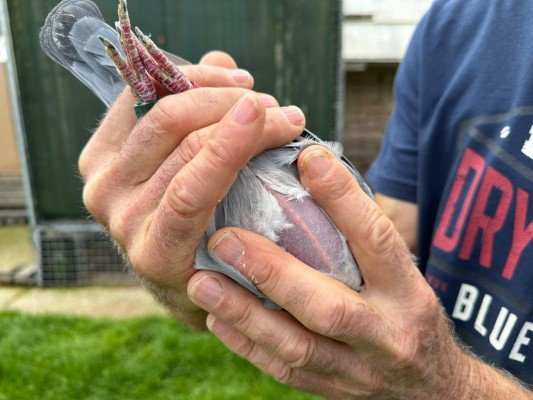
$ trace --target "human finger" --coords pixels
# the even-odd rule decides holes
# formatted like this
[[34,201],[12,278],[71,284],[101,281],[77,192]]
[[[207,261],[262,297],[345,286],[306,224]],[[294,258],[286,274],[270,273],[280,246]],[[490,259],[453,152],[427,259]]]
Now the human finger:
[[201,87],[239,87],[248,89],[252,89],[254,85],[254,78],[249,72],[243,69],[233,69],[210,65],[201,64],[203,65],[194,65],[180,66],[180,70],[194,83]]
[[172,179],[165,192],[158,207],[148,220],[141,235],[143,243],[149,245],[135,248],[135,243],[131,243],[130,257],[139,257],[150,262],[133,264],[143,266],[144,271],[138,271],[149,279],[176,280],[181,281],[190,277],[190,271],[186,272],[184,277],[183,265],[192,265],[196,248],[201,239],[218,203],[225,195],[235,180],[239,170],[246,164],[255,153],[264,129],[265,109],[257,94],[248,94],[239,100],[235,106],[227,113],[211,137],[196,156]]
[[311,146],[300,154],[298,163],[302,184],[307,188],[314,199],[326,212],[346,238],[361,270],[365,283],[366,291],[375,290],[404,299],[423,278],[414,264],[405,244],[391,222],[373,200],[367,196],[348,170],[331,152],[320,146]]
[[[145,190],[150,193],[150,197],[157,201],[161,198],[162,194],[172,179],[188,162],[192,160],[210,138],[218,125],[218,123],[201,129],[186,136],[170,155],[164,161],[151,178],[147,181]],[[289,107],[275,107],[267,108],[266,113],[266,117],[263,135],[260,137],[257,149],[254,156],[268,149],[276,148],[282,146],[298,137],[301,133],[305,124],[305,117],[301,110],[296,107],[291,106]]]
[[222,341],[227,348],[242,357],[279,382],[306,391],[324,395],[333,393],[333,389],[332,379],[327,376],[321,374],[294,368],[272,354],[249,338],[231,325],[215,318],[210,315],[207,318],[207,325],[209,330]]
[[291,314],[306,327],[315,333],[357,346],[387,347],[391,339],[389,330],[382,317],[363,297],[342,283],[325,275],[303,263],[266,238],[256,233],[235,228],[225,228],[215,233],[209,241],[208,250],[244,275],[266,296]]
[[315,334],[304,327],[286,312],[273,310],[264,306],[263,302],[253,294],[227,277],[211,272],[202,271],[195,274],[189,282],[188,287],[189,298],[197,305],[205,310],[217,319],[233,326],[251,340],[289,365],[289,367],[325,373],[335,370],[342,361],[343,356],[350,348],[346,345]]
[[126,88],[117,98],[115,102],[109,110],[98,128],[85,146],[79,158],[78,165],[80,173],[83,179],[87,180],[90,174],[94,172],[97,166],[102,165],[102,160],[108,160],[112,158],[112,154],[118,153],[122,145],[135,125],[137,121],[133,108],[136,101],[129,88]]
[[[80,173],[85,180],[94,169],[92,167],[96,164],[109,159],[111,154],[120,150],[122,145],[128,137],[137,121],[133,108],[137,100],[131,93],[130,89],[126,88],[119,96],[107,113],[100,126],[85,147],[79,160],[79,167]],[[232,87],[249,89],[253,88],[254,80],[250,73],[244,70],[235,69],[230,56],[220,52],[215,52],[203,60],[203,65],[193,65],[180,67],[189,78],[201,87]],[[159,87],[160,95],[168,97],[168,92]],[[213,63],[223,64],[218,66]],[[230,66],[228,69],[224,65]]]
[[[244,89],[230,88],[201,88],[161,99],[149,113],[140,121],[124,143],[119,155],[113,163],[109,165],[108,174],[116,179],[120,179],[122,184],[134,186],[149,179],[165,160],[187,135],[191,133],[220,121],[241,97],[250,92]],[[265,103],[277,104],[276,100],[268,95],[261,95]]]
[[214,50],[216,51],[211,51],[207,53],[200,59],[199,64],[204,65],[209,65],[227,68],[234,69],[238,68],[237,64],[233,57],[227,53],[222,51]]

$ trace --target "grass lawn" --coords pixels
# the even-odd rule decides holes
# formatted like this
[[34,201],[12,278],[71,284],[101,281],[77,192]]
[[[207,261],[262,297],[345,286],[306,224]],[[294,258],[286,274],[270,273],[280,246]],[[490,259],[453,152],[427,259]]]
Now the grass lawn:
[[189,400],[202,399],[317,399],[312,396],[284,387],[227,350],[212,335],[194,333],[168,318],[156,317],[134,319],[122,321],[54,316],[32,316],[15,313],[0,313],[0,400],[29,399],[70,399],[185,399]]

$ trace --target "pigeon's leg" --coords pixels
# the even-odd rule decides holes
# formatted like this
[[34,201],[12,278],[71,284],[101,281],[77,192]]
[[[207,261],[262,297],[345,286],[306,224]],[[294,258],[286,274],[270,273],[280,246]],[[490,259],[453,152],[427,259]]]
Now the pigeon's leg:
[[140,81],[141,91],[138,96],[145,102],[153,102],[157,100],[157,96],[155,88],[150,78],[168,90],[172,94],[180,93],[193,88],[194,86],[187,78],[168,58],[153,42],[148,36],[144,35],[140,29],[136,28],[137,35],[141,38],[141,40],[133,33],[128,11],[126,0],[120,0],[118,9],[119,21],[116,25],[119,33],[121,44],[126,55],[129,65],[135,74],[136,78]]
[[136,38],[136,44],[138,52],[143,63],[149,75],[160,84],[168,90],[172,94],[180,93],[188,89],[184,89],[180,82],[167,74],[155,61],[148,52],[141,42]]
[[157,95],[156,90],[145,68],[137,48],[136,41],[137,39],[132,31],[126,0],[119,0],[118,12],[120,31],[120,40],[129,65],[133,70],[140,84],[140,88],[137,94],[142,101],[146,103],[149,103],[157,101]]
[[132,92],[137,99],[142,100],[141,93],[144,93],[145,88],[141,81],[137,77],[133,68],[129,65],[127,61],[123,59],[119,52],[115,47],[110,41],[103,37],[99,36],[99,38],[105,46],[106,52],[109,57],[114,63],[119,73],[122,78],[128,85],[131,88]]
[[165,54],[158,47],[153,41],[138,28],[135,28],[135,31],[140,40],[147,51],[161,69],[174,80],[176,81],[179,87],[179,93],[194,88],[193,84]]

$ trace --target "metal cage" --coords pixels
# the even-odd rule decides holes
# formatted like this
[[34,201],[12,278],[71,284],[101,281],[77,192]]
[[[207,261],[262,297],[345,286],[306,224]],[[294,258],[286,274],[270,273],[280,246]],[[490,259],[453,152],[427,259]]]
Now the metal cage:
[[49,287],[56,286],[74,286],[91,284],[100,285],[132,285],[135,281],[134,277],[126,272],[126,264],[116,247],[99,224],[88,222],[70,222],[66,221],[52,224],[40,224],[34,231],[34,239],[38,246],[37,251],[38,263],[40,267],[37,280],[40,285]]

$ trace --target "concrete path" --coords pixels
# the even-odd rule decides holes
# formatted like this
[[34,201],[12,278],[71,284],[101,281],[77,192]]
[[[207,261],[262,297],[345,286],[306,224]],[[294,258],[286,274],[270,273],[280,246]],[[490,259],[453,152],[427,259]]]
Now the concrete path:
[[128,287],[96,287],[43,289],[34,287],[12,286],[7,284],[33,282],[36,268],[30,229],[26,226],[0,227],[0,311],[12,310],[27,313],[41,314],[46,313],[98,317],[125,318],[152,315],[165,315],[164,311],[145,290],[138,286]]
[[6,227],[0,227],[0,284],[13,283],[29,284],[34,282],[36,269],[34,251],[31,236],[31,232],[28,226],[8,226]]
[[124,318],[154,315],[165,315],[165,310],[153,300],[151,296],[141,287],[99,287],[56,289],[46,289],[0,286],[0,311],[17,311],[35,314],[59,314],[77,316]]

